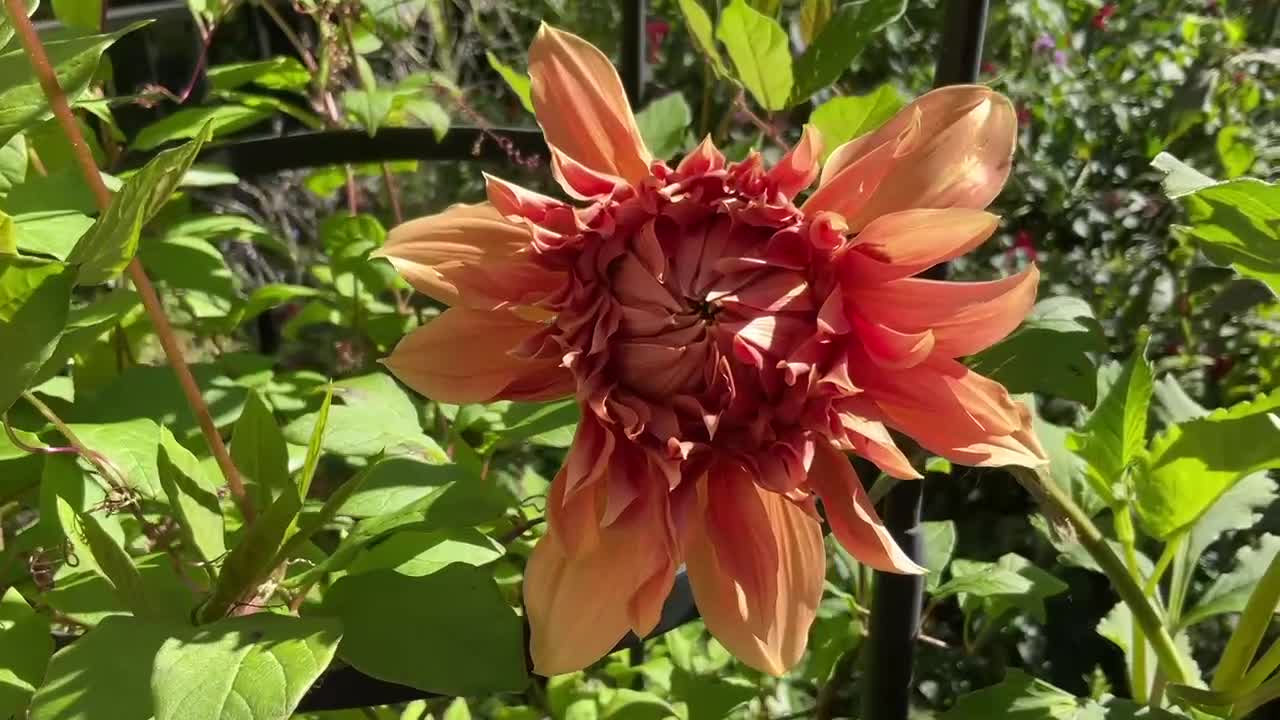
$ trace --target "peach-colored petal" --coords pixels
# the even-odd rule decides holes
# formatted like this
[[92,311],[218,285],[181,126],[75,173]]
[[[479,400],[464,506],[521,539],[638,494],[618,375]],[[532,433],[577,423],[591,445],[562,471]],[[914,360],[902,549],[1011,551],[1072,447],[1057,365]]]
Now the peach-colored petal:
[[[553,516],[548,533],[535,547],[526,568],[524,590],[526,611],[531,623],[530,650],[536,672],[546,676],[580,670],[610,651],[629,629],[644,637],[657,625],[662,603],[671,588],[675,572],[673,528],[666,496],[667,484],[663,477],[642,476],[620,479],[640,485],[638,498],[608,527],[596,527],[598,502],[591,497],[602,489],[600,484],[582,492]],[[591,542],[580,546],[571,557],[559,537],[567,524],[595,531]],[[564,501],[563,492],[554,487],[564,481],[562,476],[555,479],[548,503]]]
[[936,337],[930,329],[913,332],[900,332],[890,327],[865,320],[859,315],[855,313],[853,317],[856,333],[869,357],[880,367],[891,370],[913,367],[927,359],[936,345]]
[[778,189],[783,194],[789,197],[793,197],[810,186],[818,176],[823,145],[821,134],[815,126],[806,124],[800,140],[768,173],[767,177]]
[[868,220],[861,212],[876,194],[881,184],[901,157],[909,155],[922,144],[921,112],[916,108],[896,134],[885,138],[877,145],[856,156],[849,157],[838,165],[829,160],[823,171],[819,185],[801,207],[806,214],[831,213],[841,217],[844,229],[861,230]]
[[407,281],[423,294],[450,305],[460,304],[479,309],[496,309],[505,305],[529,303],[552,292],[563,283],[562,276],[538,264],[531,253],[529,229],[506,221],[490,204],[464,205],[459,204],[435,215],[410,221],[393,228],[386,243],[374,256],[386,257]]
[[648,175],[652,157],[642,140],[618,74],[606,56],[582,38],[543,24],[530,49],[531,95],[537,118],[549,143],[595,173],[620,177],[634,185]]
[[984,208],[997,196],[1009,174],[1017,133],[1017,116],[1011,103],[1002,95],[983,86],[950,86],[932,91],[915,100],[879,129],[843,145],[832,153],[822,174],[819,189],[836,179],[847,169],[902,134],[918,117],[921,124],[918,142],[908,152],[897,151],[889,169],[868,200],[845,218],[857,230],[879,216],[914,208]]
[[934,337],[933,356],[959,357],[977,353],[1004,338],[1018,326],[1034,304],[1039,277],[1038,271],[1034,266],[1023,272],[997,281],[969,283],[949,282],[911,278],[896,280],[877,285],[850,288],[845,284],[845,299],[862,315],[873,322],[906,334],[931,331]]
[[[779,676],[797,663],[802,656],[822,592],[825,569],[825,556],[820,525],[805,511],[781,495],[759,489],[751,481],[722,487],[715,497],[710,496],[703,481],[698,503],[703,512],[724,500],[725,492],[748,496],[749,504],[762,510],[764,524],[750,528],[750,536],[728,539],[728,544],[712,534],[711,525],[696,513],[684,526],[684,556],[696,603],[711,633],[743,662],[761,671]],[[744,575],[741,545],[765,549],[764,553],[772,561],[774,595],[755,599],[748,594],[759,588],[762,580]],[[760,608],[761,616],[752,615],[752,608]],[[763,571],[751,566],[750,573]]]
[[909,210],[882,216],[870,222],[856,238],[856,242],[840,259],[844,279],[854,286],[881,283],[914,275],[934,265],[965,254],[989,238],[998,225],[999,217],[980,210],[953,208]]
[[384,363],[396,377],[422,395],[440,402],[457,403],[484,403],[514,395],[522,399],[549,399],[570,394],[574,386],[571,375],[553,360],[530,360],[514,357],[510,352],[543,328],[540,324],[528,321],[509,311],[484,311],[457,306],[448,310],[422,327],[404,337]]
[[861,378],[867,396],[879,406],[890,425],[915,439],[929,451],[959,463],[974,466],[1020,465],[1030,467],[1042,466],[1046,457],[1033,432],[1030,414],[1026,407],[1012,399],[1001,385],[970,370],[956,361],[935,359],[916,368]]
[[903,552],[879,518],[851,464],[843,454],[826,443],[820,443],[816,450],[808,480],[809,486],[821,497],[828,521],[837,540],[860,562],[881,571],[904,574],[919,574],[925,571]]

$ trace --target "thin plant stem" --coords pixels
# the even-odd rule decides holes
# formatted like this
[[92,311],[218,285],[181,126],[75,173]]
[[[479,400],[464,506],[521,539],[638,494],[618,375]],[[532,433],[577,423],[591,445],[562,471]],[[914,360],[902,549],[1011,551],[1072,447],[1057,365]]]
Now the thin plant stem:
[[1181,548],[1186,537],[1186,532],[1179,532],[1167,542],[1153,571],[1144,588],[1147,594],[1151,595],[1155,593],[1164,574],[1168,569]]
[[279,13],[274,7],[271,0],[256,3],[271,19],[299,55],[301,61],[308,71],[314,74],[318,69],[316,61],[312,54],[306,47],[297,33]]
[[1280,638],[1277,638],[1263,655],[1248,671],[1244,676],[1240,684],[1242,690],[1253,691],[1269,678],[1275,670],[1280,667]]
[[383,161],[381,164],[381,171],[391,210],[394,221],[398,225],[404,223],[404,217],[398,185],[388,163]]
[[[155,290],[139,260],[135,257],[128,266],[128,274],[136,288],[172,368],[177,376],[188,403],[223,474],[230,492],[247,522],[253,522],[254,512],[239,473],[220,435],[187,363],[172,327]],[[34,27],[26,14],[23,0],[5,0],[10,19],[32,65],[36,76],[69,143],[100,210],[105,212],[111,204],[111,194],[103,181],[92,154],[81,132]]]
[[1059,485],[1047,476],[1047,471],[1018,467],[1008,468],[1024,487],[1043,505],[1050,516],[1067,522],[1075,532],[1079,542],[1109,579],[1117,593],[1130,609],[1135,623],[1141,627],[1157,658],[1160,670],[1169,683],[1185,685],[1193,682],[1193,672],[1184,661],[1162,619],[1160,610],[1129,571],[1125,564],[1117,555],[1092,520]]
[[[1147,674],[1147,642],[1142,626],[1133,622],[1131,629],[1130,653],[1131,657],[1130,688],[1134,702],[1145,705],[1148,699]],[[1127,506],[1115,509],[1116,527],[1124,552],[1129,575],[1136,581],[1142,582],[1137,556],[1135,535],[1132,517]]]

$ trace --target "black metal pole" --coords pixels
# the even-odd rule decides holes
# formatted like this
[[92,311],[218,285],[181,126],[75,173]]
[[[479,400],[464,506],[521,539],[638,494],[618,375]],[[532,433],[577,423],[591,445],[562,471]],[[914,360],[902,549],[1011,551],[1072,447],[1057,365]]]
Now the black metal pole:
[[[923,599],[924,577],[876,573],[874,587],[862,700],[862,720],[907,720],[909,713],[915,650]],[[975,82],[978,78],[989,0],[948,0],[935,71],[935,87]],[[881,518],[905,553],[918,563],[922,563],[924,550],[920,524],[923,495],[922,481],[910,481],[897,484],[886,497]],[[928,275],[942,278],[946,273],[945,265],[934,268]]]
[[645,0],[626,0],[623,4],[622,11],[623,15],[620,54],[620,74],[626,94],[633,108],[638,109],[642,99],[645,81],[646,37]]

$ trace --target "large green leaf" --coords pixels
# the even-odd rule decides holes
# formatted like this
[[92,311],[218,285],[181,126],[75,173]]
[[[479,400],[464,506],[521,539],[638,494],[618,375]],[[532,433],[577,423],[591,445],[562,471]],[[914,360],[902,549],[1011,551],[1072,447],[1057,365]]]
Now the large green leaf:
[[1230,487],[1248,474],[1264,469],[1280,467],[1280,389],[1269,395],[1212,412],[1207,416],[1171,426],[1152,442],[1148,469],[1136,476],[1136,508],[1145,528],[1157,538],[1164,538],[1194,522]]
[[[389,376],[382,372],[335,382],[335,396],[344,403],[330,408],[323,443],[326,452],[348,456],[370,457],[381,454],[407,454],[442,463],[447,461],[447,457],[435,441],[423,433],[417,407],[407,393]],[[309,413],[290,423],[284,430],[285,439],[295,444],[307,444],[314,432],[319,413]]]
[[1146,342],[1139,342],[1133,354],[1080,431],[1070,434],[1067,446],[1085,460],[1095,490],[1109,505],[1115,502],[1117,485],[1124,482],[1127,472],[1146,447],[1146,433],[1149,405],[1153,390],[1153,379],[1151,367],[1145,356]]
[[205,468],[193,454],[178,442],[167,428],[160,427],[160,450],[157,459],[158,477],[179,523],[184,540],[207,562],[217,561],[226,553],[224,522],[216,484],[208,478]]
[[926,578],[926,588],[932,595],[941,583],[942,574],[951,561],[956,545],[956,529],[954,521],[923,522],[921,526],[924,542],[925,553],[924,564],[928,571]]
[[311,73],[294,57],[280,56],[264,60],[220,65],[209,68],[206,76],[215,90],[226,91],[234,90],[251,83],[272,90],[304,90],[311,80]]
[[343,577],[329,589],[323,611],[341,618],[344,633],[338,656],[364,673],[381,679],[441,694],[464,695],[522,690],[527,682],[525,666],[522,623],[503,598],[489,570],[456,563],[431,574],[412,578],[386,569]]
[[1166,154],[1160,154],[1152,164],[1166,172],[1165,191],[1171,197],[1184,199],[1191,224],[1187,232],[1210,259],[1219,264],[1231,266],[1242,275],[1264,281],[1275,293],[1280,294],[1280,186],[1251,178],[1215,182]]
[[[48,102],[37,80],[25,50],[19,48],[0,54],[0,144],[6,143],[15,135],[27,127],[49,116]],[[97,68],[100,56],[118,39],[147,23],[136,23],[113,33],[88,35],[44,42],[44,47],[60,85],[71,100],[77,99],[88,86]]]
[[58,515],[72,545],[81,557],[87,557],[90,552],[96,568],[113,587],[117,595],[134,614],[141,617],[158,617],[162,609],[149,593],[139,571],[119,541],[109,533],[97,517],[90,513],[78,513],[62,499],[58,497]]
[[1246,545],[1237,552],[1232,569],[1217,577],[1180,620],[1180,626],[1187,627],[1218,615],[1241,612],[1253,591],[1280,550],[1280,537],[1265,532],[1260,538],[1258,547]]
[[16,135],[0,148],[0,197],[8,194],[11,189],[22,184],[26,177],[29,160],[27,144],[23,135]]
[[160,429],[154,421],[143,417],[121,422],[89,424],[70,424],[71,428],[85,446],[105,456],[120,475],[118,479],[146,498],[158,498],[164,495],[157,467],[157,455],[160,439]]
[[766,110],[780,110],[786,107],[793,87],[792,62],[787,35],[773,18],[756,11],[743,0],[733,0],[721,13],[715,36],[723,42],[743,84]]
[[[1050,479],[1068,491],[1073,499],[1088,515],[1093,516],[1106,507],[1106,503],[1094,488],[1094,484],[1089,477],[1088,467],[1085,461],[1067,447],[1071,429],[1046,422],[1033,409],[1033,429],[1049,459]],[[1033,408],[1034,403],[1027,403]]]
[[[964,604],[968,612],[980,599],[988,620],[993,622],[1008,610],[1019,610],[1041,622],[1046,621],[1045,600],[1066,591],[1068,587],[1065,583],[1015,553],[1007,553],[995,563],[988,563],[957,559],[952,562],[951,571],[953,579],[946,584],[963,583]],[[943,585],[936,594],[943,595]]]
[[189,720],[197,718],[248,720],[287,720],[305,693],[330,663],[341,637],[341,626],[329,618],[298,618],[265,614],[227,619],[168,638],[155,655],[151,684],[156,720]]
[[803,102],[820,89],[827,87],[841,77],[876,33],[902,16],[906,8],[907,0],[867,0],[860,3],[847,3],[837,9],[820,34],[798,59],[795,66],[795,85],[790,98],[791,105]]
[[[1262,511],[1271,506],[1278,497],[1276,483],[1270,479],[1266,471],[1260,471],[1246,476],[1221,495],[1191,527],[1187,534],[1186,559],[1195,564],[1208,548],[1227,533],[1254,527],[1262,518]],[[1187,583],[1192,579],[1187,573]]]
[[54,649],[48,618],[34,612],[16,589],[8,588],[0,597],[0,717],[21,716],[21,711],[28,703],[35,689],[44,679],[46,667]]
[[[13,39],[15,33],[15,29],[7,12],[0,12],[0,49],[6,48]],[[29,18],[35,12],[39,5],[39,0],[24,0],[24,4],[27,11],[26,13]]]
[[149,150],[171,141],[196,138],[206,131],[213,137],[220,137],[252,126],[268,119],[275,114],[272,108],[263,106],[253,107],[237,104],[196,107],[180,110],[148,126],[139,132],[132,143],[135,150]]
[[54,263],[42,264],[0,260],[0,347],[4,348],[3,361],[0,365],[0,412],[6,411],[28,386],[55,351],[57,340],[67,320],[72,290],[77,272],[75,268]]
[[288,465],[288,454],[285,439],[270,409],[257,392],[250,392],[233,432],[230,450],[232,457],[256,503],[264,505],[270,502],[286,488],[290,488]]
[[[1132,651],[1134,637],[1134,626],[1132,612],[1127,604],[1120,602],[1115,605],[1096,627],[1096,632],[1119,648],[1124,655],[1129,672],[1133,673],[1134,655]],[[1186,633],[1176,633],[1174,639],[1175,649],[1182,658],[1184,665],[1192,670],[1192,675],[1196,684],[1201,685],[1199,669],[1192,655],[1192,650]],[[1150,685],[1155,679],[1158,663],[1148,661],[1146,667],[1145,684]],[[1145,644],[1147,657],[1152,659],[1154,652],[1149,642]]]
[[431,574],[455,562],[475,566],[483,566],[498,560],[506,553],[503,546],[474,528],[458,528],[449,530],[427,532],[410,530],[395,533],[360,554],[347,570],[351,575],[382,569],[389,569],[406,576],[419,576]]
[[683,95],[678,92],[673,92],[652,101],[642,110],[635,115],[639,130],[646,145],[655,156],[661,159],[668,160],[685,148],[692,122],[692,112]]
[[940,716],[940,720],[1066,720],[1133,720],[1140,717],[1149,720],[1176,720],[1182,717],[1159,709],[1149,709],[1125,700],[1111,698],[1100,701],[1074,696],[1044,681],[1037,679],[1018,670],[1009,670],[1003,682],[959,698],[951,708]]
[[103,294],[87,305],[70,310],[66,324],[50,357],[31,381],[31,385],[37,385],[63,372],[72,357],[88,350],[106,332],[119,325],[134,312],[143,312],[138,295],[132,290],[121,288]]
[[999,382],[1013,393],[1036,392],[1079,401],[1089,406],[1096,402],[1097,368],[1089,354],[1107,350],[1105,336],[1088,303],[1078,298],[1067,296],[1058,296],[1038,302],[1020,327],[1004,340],[968,360],[974,370]]
[[724,63],[715,44],[712,21],[699,0],[677,0],[686,25],[697,46],[704,54],[716,75],[729,78],[730,74]]
[[107,208],[71,252],[67,262],[80,266],[79,284],[101,284],[123,270],[135,255],[143,226],[155,216],[178,187],[183,176],[195,160],[201,148],[211,135],[211,126],[205,126],[190,143],[159,154],[128,179]]
[[[85,559],[75,568],[65,567],[55,576],[53,588],[44,595],[44,600],[61,614],[85,626],[92,627],[113,616],[131,615],[131,611],[119,596],[110,582],[98,571],[86,568],[93,560]],[[173,558],[166,553],[155,553],[150,555],[136,557],[134,561],[147,595],[152,598],[166,620],[178,623],[189,623],[191,610],[197,603],[188,577],[180,576],[174,566]],[[99,517],[104,526],[112,517]]]
[[44,683],[36,692],[30,707],[30,720],[92,720],[97,717],[115,720],[151,720],[153,716],[151,685],[152,666],[157,652],[169,637],[181,631],[179,627],[126,617],[112,617],[106,619],[96,628],[55,654],[50,662]]
[[52,0],[52,6],[55,17],[67,26],[74,29],[93,32],[99,29],[103,18],[103,0]]
[[454,463],[444,464],[429,463],[409,457],[395,457],[379,461],[370,471],[369,477],[361,489],[354,493],[341,508],[341,514],[358,518],[368,518],[398,511],[454,482],[479,482],[465,467]]
[[810,121],[820,132],[824,143],[823,154],[824,159],[839,146],[876,129],[895,114],[904,104],[898,91],[893,85],[886,83],[867,94],[834,97],[817,107],[810,116]]
[[197,238],[170,235],[142,243],[137,255],[153,281],[168,290],[168,294],[181,300],[186,309],[194,319],[222,318],[227,316],[240,301],[237,280],[219,249],[207,240]]

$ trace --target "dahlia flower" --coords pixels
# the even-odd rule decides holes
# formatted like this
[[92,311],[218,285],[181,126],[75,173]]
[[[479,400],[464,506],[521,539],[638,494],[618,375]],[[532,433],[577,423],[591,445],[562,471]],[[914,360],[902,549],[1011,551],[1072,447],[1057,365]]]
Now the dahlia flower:
[[450,404],[575,397],[583,412],[572,446],[549,491],[547,535],[537,543],[527,566],[524,591],[535,670],[550,675],[580,669],[609,652],[629,629],[642,637],[654,628],[678,568],[686,568],[701,613],[711,633],[748,665],[778,675],[799,661],[822,594],[825,570],[822,516],[839,542],[862,563],[887,572],[922,573],[884,528],[844,452],[857,453],[895,478],[920,478],[891,435],[891,429],[958,463],[982,466],[1043,464],[1028,412],[998,383],[972,372],[955,359],[982,350],[1013,331],[1034,303],[1037,270],[990,282],[954,283],[912,277],[978,245],[995,230],[998,218],[984,211],[1008,176],[1017,122],[1009,100],[981,86],[948,87],[919,97],[881,128],[836,149],[821,169],[822,140],[812,126],[773,168],[757,154],[729,163],[708,138],[672,168],[647,151],[615,70],[603,54],[578,36],[543,26],[530,49],[532,101],[552,154],[551,170],[572,203],[489,177],[485,204],[459,205],[394,228],[382,253],[417,290],[451,307],[401,342],[385,363],[398,378],[427,397]]

